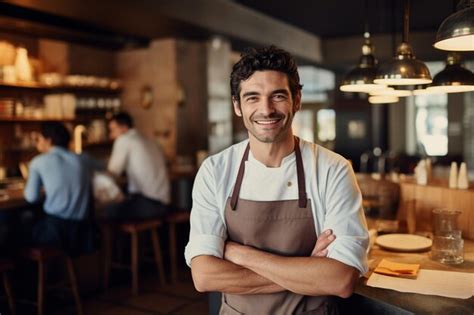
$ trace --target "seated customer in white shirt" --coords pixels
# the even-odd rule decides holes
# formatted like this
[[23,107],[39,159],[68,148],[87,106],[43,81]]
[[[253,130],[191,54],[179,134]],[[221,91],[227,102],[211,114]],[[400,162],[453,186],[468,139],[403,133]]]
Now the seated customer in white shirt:
[[143,219],[156,217],[160,217],[170,211],[170,185],[167,172],[165,157],[160,147],[157,143],[141,134],[137,130],[133,128],[133,120],[129,114],[122,112],[113,116],[109,123],[110,137],[115,140],[111,156],[108,165],[108,171],[115,176],[120,176],[125,172],[128,183],[128,195],[126,199],[123,203],[107,208],[105,215],[110,219]]

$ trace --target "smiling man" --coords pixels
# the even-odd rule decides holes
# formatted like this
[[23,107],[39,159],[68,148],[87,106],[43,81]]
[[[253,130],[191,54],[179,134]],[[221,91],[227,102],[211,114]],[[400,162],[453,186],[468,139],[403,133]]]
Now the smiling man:
[[351,167],[347,160],[333,152],[295,137],[291,128],[293,117],[301,106],[301,88],[296,63],[290,54],[273,46],[257,50],[250,50],[234,65],[231,77],[232,99],[235,113],[243,119],[249,138],[209,158],[202,164],[194,183],[190,238],[185,253],[187,263],[191,266],[195,288],[201,292],[218,291],[223,293],[221,314],[316,314],[337,313],[337,307],[332,296],[346,297],[351,296],[357,277],[367,271],[366,252],[368,236],[365,220],[361,205],[361,196]]

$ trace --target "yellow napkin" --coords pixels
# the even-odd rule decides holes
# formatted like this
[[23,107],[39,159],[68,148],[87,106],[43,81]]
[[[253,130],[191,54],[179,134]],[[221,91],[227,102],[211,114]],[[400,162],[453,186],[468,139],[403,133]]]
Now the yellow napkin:
[[420,266],[419,264],[409,264],[392,262],[385,259],[382,260],[375,269],[374,272],[385,275],[398,277],[409,278],[416,278],[419,270]]

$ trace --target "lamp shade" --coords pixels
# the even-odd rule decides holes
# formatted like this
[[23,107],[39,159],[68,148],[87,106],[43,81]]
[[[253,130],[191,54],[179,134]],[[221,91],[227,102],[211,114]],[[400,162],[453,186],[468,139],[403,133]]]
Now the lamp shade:
[[417,60],[413,54],[411,46],[403,41],[397,50],[397,54],[391,61],[384,63],[380,66],[375,80],[373,81],[377,84],[394,85],[411,85],[428,84],[432,82],[431,76],[428,67],[421,61]]
[[434,47],[438,49],[450,51],[474,51],[474,6],[470,6],[451,15],[443,21],[438,30]]
[[396,96],[370,96],[369,99],[368,99],[371,104],[380,104],[395,103],[399,101],[399,98]]
[[368,93],[375,90],[383,89],[386,86],[375,84],[374,81],[377,71],[377,61],[373,54],[374,49],[370,41],[370,33],[364,33],[365,41],[362,47],[362,55],[357,66],[351,70],[345,75],[339,90],[346,92],[363,92]]
[[390,96],[405,97],[413,95],[411,94],[413,93],[409,90],[397,90],[393,88],[389,87],[375,91],[370,92],[370,95],[373,96]]
[[445,68],[437,74],[436,74],[434,78],[431,86],[427,88],[428,90],[449,93],[463,92],[474,91],[474,74],[470,71],[462,66],[461,61],[459,54],[453,53],[449,53],[447,60],[447,64]]

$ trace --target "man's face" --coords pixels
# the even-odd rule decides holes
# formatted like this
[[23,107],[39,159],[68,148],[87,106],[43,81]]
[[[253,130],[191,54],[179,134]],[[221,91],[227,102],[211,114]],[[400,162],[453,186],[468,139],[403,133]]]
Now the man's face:
[[115,120],[113,120],[109,122],[109,134],[111,139],[114,140],[120,136],[121,135],[127,132],[130,129],[126,126],[118,124]]
[[36,146],[37,150],[41,153],[45,153],[46,152],[52,147],[52,143],[51,139],[47,138],[45,138],[42,134],[38,134],[36,138]]
[[235,112],[238,116],[243,117],[244,124],[249,133],[249,136],[254,138],[261,142],[267,143],[278,142],[285,139],[291,134],[291,126],[294,115],[300,108],[301,102],[301,96],[299,92],[293,101],[286,74],[278,71],[264,70],[266,71],[257,71],[246,80],[241,82],[240,101],[240,105],[235,99],[233,102]]

